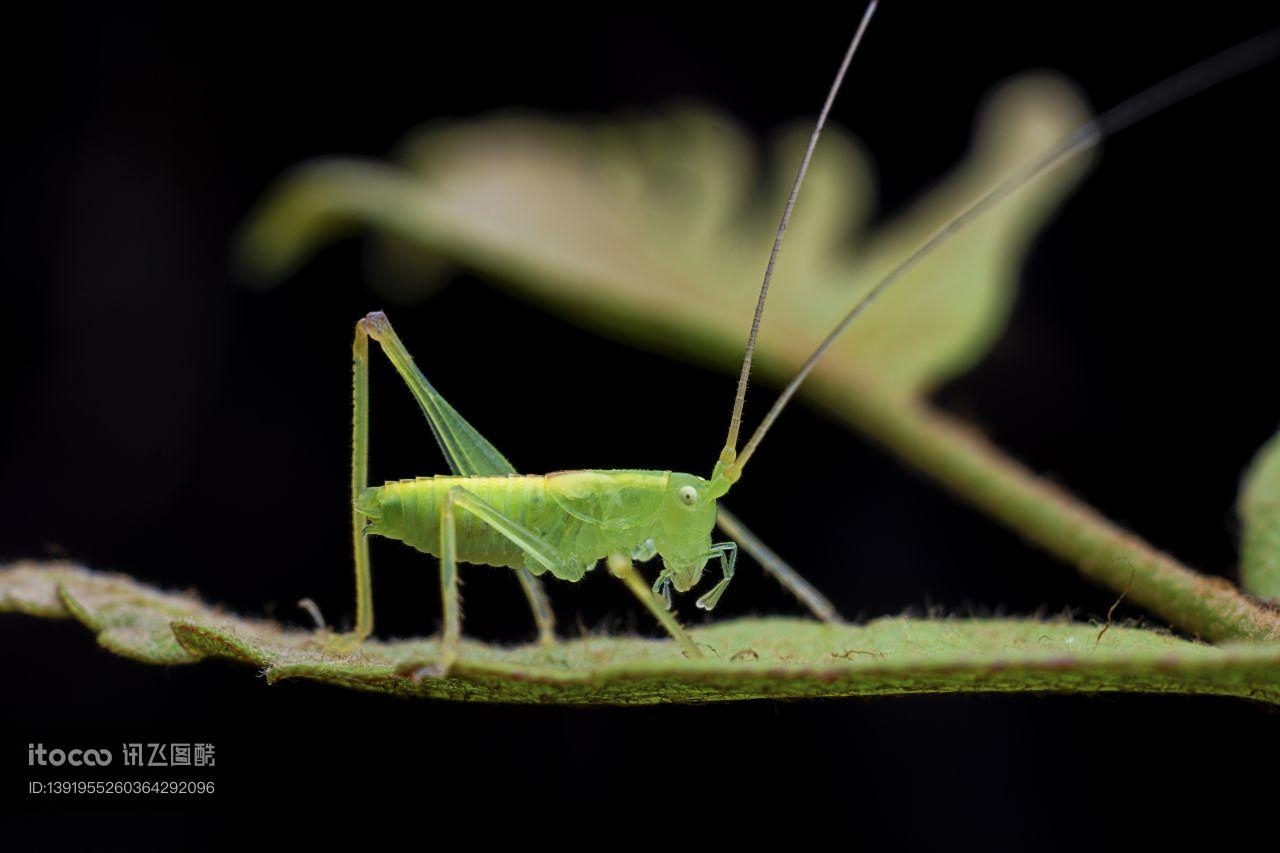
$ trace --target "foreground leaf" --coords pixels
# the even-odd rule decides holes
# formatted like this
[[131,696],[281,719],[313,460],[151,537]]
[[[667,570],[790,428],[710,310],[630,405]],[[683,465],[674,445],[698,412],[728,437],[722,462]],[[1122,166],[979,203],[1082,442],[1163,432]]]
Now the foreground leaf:
[[[246,227],[240,255],[245,267],[262,280],[281,278],[329,240],[355,229],[369,229],[429,253],[429,272],[438,274],[442,257],[494,275],[523,294],[555,307],[586,326],[720,366],[737,366],[766,258],[808,127],[784,134],[771,164],[772,190],[755,195],[752,149],[729,119],[688,107],[655,118],[572,124],[527,115],[432,127],[408,138],[399,165],[336,158],[305,164],[289,174],[268,194]],[[833,317],[977,195],[1083,122],[1085,110],[1072,89],[1060,80],[1039,76],[1020,79],[999,89],[980,119],[973,150],[963,164],[898,220],[869,234],[861,233],[874,206],[871,169],[855,140],[833,129],[822,139],[779,262],[757,363],[763,375],[783,380],[830,328]],[[1077,161],[1042,178],[948,243],[888,293],[828,357],[829,362],[855,366],[882,395],[924,393],[983,357],[1007,320],[1022,253],[1085,166]]]
[[590,635],[549,646],[500,647],[468,641],[452,677],[415,683],[401,672],[433,661],[438,647],[434,641],[369,642],[353,655],[328,655],[321,635],[225,613],[190,596],[165,593],[122,576],[97,573],[66,564],[25,563],[0,571],[0,608],[49,617],[73,617],[97,632],[100,643],[113,652],[153,664],[193,663],[203,658],[226,658],[264,670],[270,683],[297,677],[372,692],[463,701],[584,704],[630,704],[714,702],[742,699],[896,695],[922,693],[1041,692],[1070,693],[1120,692],[1224,695],[1280,704],[1280,645],[1207,646],[1151,631],[1115,626],[1099,636],[1099,626],[1061,621],[884,618],[864,625],[834,625],[789,618],[743,619],[717,623],[691,632],[709,656],[697,662],[684,659],[673,641]]
[[1246,590],[1261,598],[1280,603],[1280,434],[1276,434],[1259,452],[1253,461],[1244,480],[1239,501],[1239,513],[1243,523],[1241,566],[1241,583]]

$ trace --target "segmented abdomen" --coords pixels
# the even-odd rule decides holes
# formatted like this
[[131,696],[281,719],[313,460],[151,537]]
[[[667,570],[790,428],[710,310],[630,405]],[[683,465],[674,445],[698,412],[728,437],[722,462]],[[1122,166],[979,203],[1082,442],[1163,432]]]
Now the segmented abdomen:
[[[357,507],[372,519],[370,532],[400,540],[421,551],[440,556],[440,512],[445,496],[452,487],[460,486],[497,509],[505,516],[528,528],[547,503],[543,477],[518,475],[498,477],[466,477],[440,476],[393,482],[366,491]],[[513,568],[524,566],[524,553],[495,529],[464,509],[454,508],[460,561]]]

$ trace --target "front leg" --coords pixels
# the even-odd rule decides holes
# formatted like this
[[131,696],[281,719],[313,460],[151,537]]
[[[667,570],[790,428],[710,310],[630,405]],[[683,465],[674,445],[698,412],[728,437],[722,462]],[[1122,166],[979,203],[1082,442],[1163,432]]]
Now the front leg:
[[697,607],[710,611],[714,608],[734,577],[738,547],[734,542],[713,544],[711,554],[719,558],[723,578],[708,592],[695,601]]

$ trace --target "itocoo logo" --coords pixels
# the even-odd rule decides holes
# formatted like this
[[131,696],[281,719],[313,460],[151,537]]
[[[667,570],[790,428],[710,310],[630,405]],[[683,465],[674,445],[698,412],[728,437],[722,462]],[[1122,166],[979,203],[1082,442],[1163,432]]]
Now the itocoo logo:
[[65,764],[73,766],[106,766],[112,762],[112,755],[109,749],[73,749],[66,751],[59,749],[46,750],[43,744],[28,744],[29,766],[61,766]]

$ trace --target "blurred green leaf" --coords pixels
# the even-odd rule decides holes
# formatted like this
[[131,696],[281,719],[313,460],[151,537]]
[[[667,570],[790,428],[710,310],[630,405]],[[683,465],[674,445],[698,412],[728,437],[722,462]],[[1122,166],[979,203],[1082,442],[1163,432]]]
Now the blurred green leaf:
[[[316,160],[293,169],[268,193],[246,225],[238,253],[243,267],[261,281],[285,276],[326,242],[352,230],[372,229],[420,274],[394,277],[426,284],[449,260],[489,273],[521,293],[587,326],[678,355],[728,368],[739,362],[766,257],[809,127],[783,133],[771,159],[767,190],[759,191],[752,147],[731,120],[703,109],[683,106],[661,115],[569,124],[529,115],[430,126],[409,136],[395,163],[341,159]],[[981,192],[1083,122],[1088,116],[1073,89],[1061,80],[1035,75],[1010,82],[995,92],[980,118],[972,151],[938,186],[886,226],[866,229],[875,204],[871,169],[857,141],[833,128],[820,143],[782,254],[761,338],[758,364],[763,375],[782,381],[804,359],[840,313],[906,254]],[[1080,160],[1044,177],[948,243],[881,299],[826,361],[856,368],[864,385],[893,396],[921,393],[967,369],[985,354],[1008,318],[1021,255],[1086,165]]]
[[1238,510],[1243,523],[1241,567],[1241,584],[1249,593],[1280,604],[1280,432],[1257,453],[1243,481]]
[[265,671],[268,683],[297,677],[359,690],[460,701],[586,704],[631,704],[713,702],[757,698],[795,698],[968,692],[1145,693],[1214,694],[1280,704],[1280,645],[1207,646],[1149,630],[1115,626],[1102,633],[1098,626],[1063,621],[884,618],[857,627],[786,618],[731,620],[693,629],[693,637],[708,653],[702,661],[685,660],[674,641],[624,637],[582,636],[550,646],[499,647],[467,640],[451,677],[414,682],[402,672],[434,660],[438,646],[433,640],[369,641],[355,655],[326,654],[324,634],[237,616],[205,604],[193,596],[162,592],[123,576],[97,573],[67,564],[24,563],[0,570],[0,608],[49,617],[73,617],[97,633],[100,645],[118,654],[155,665],[189,663],[212,657],[241,662]]

